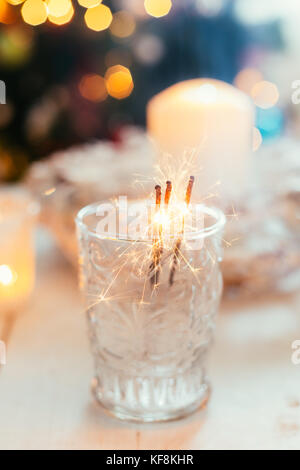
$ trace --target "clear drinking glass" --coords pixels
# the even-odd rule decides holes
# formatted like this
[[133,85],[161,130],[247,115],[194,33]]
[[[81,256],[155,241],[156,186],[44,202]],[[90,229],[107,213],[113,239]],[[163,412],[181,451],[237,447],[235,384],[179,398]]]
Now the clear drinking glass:
[[210,348],[222,289],[222,278],[219,265],[222,255],[222,233],[225,222],[224,214],[217,209],[201,206],[203,225],[201,229],[193,232],[192,238],[201,242],[198,248],[191,248],[182,242],[176,263],[173,284],[170,283],[170,272],[174,263],[174,242],[164,247],[161,253],[159,280],[153,288],[153,272],[149,267],[152,249],[150,240],[134,239],[101,231],[98,225],[98,203],[82,208],[77,217],[77,229],[79,244],[80,284],[85,297],[90,340],[95,364],[95,375],[94,390],[97,400],[114,415],[122,419],[142,421],[157,421],[175,419],[187,415],[207,401],[209,394],[209,386],[206,374],[207,354]]

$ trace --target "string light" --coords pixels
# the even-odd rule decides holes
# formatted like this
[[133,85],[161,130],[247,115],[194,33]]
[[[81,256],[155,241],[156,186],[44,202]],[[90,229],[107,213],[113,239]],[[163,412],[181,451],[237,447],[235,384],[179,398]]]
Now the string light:
[[172,1],[170,0],[145,0],[144,3],[145,9],[148,14],[154,17],[162,17],[168,14],[172,7]]
[[[126,38],[133,34],[136,28],[136,23],[135,16],[145,17],[148,14],[154,17],[159,18],[168,14],[172,7],[172,0],[144,0],[144,4],[141,0],[123,0],[124,10],[121,10],[113,15],[109,7],[102,4],[103,0],[77,0],[78,4],[87,9],[84,16],[87,27],[92,30],[97,31],[102,31],[110,27],[110,30],[113,35],[120,38]],[[22,5],[21,12],[22,17],[25,23],[33,26],[37,26],[45,23],[48,18],[51,23],[58,25],[62,25],[70,22],[74,15],[75,11],[71,0],[0,0],[0,23],[10,24],[17,20],[13,10],[8,9],[12,6]]]
[[107,6],[100,4],[99,6],[92,8],[88,9],[85,14],[85,21],[87,26],[91,29],[98,32],[109,28],[113,18],[111,11]]
[[56,25],[63,25],[69,23],[72,19],[74,15],[74,8],[72,3],[70,2],[72,1],[68,1],[69,9],[68,9],[66,14],[58,15],[53,15],[49,14],[48,16],[48,20],[52,23]]
[[115,66],[111,67],[107,70],[105,77],[107,90],[109,95],[117,99],[122,99],[126,98],[131,94],[134,87],[133,81],[131,73],[129,69],[125,67],[120,65]]
[[26,0],[22,7],[21,12],[24,22],[33,26],[39,25],[43,23],[47,20],[48,12],[46,3],[41,0]]
[[102,0],[78,0],[79,5],[80,5],[85,8],[92,8],[97,6],[101,4],[99,3],[102,3]]
[[71,4],[72,5],[70,0],[50,0],[47,2],[48,8],[48,14],[51,16],[57,17],[61,17],[67,15],[69,12]]
[[135,20],[133,16],[130,12],[124,11],[118,11],[120,12],[115,13],[113,17],[113,20],[110,26],[110,30],[113,35],[120,38],[125,38],[133,34],[135,30],[136,26],[136,24]]
[[96,74],[92,74],[84,76],[80,82],[79,86],[79,90],[82,96],[88,100],[95,102],[99,102],[105,100],[107,96],[106,83],[103,77]]
[[63,25],[69,23],[72,19],[74,15],[74,9],[72,5],[71,6],[69,11],[66,15],[59,17],[52,16],[50,15],[48,16],[48,20],[52,23],[56,25]]

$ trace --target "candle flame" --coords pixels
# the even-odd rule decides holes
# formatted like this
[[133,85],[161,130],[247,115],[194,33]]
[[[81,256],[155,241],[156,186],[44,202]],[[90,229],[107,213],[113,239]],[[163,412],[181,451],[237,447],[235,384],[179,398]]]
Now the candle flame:
[[14,273],[11,268],[7,265],[1,265],[0,268],[0,284],[2,284],[4,286],[8,286],[12,285],[15,281],[16,277]]

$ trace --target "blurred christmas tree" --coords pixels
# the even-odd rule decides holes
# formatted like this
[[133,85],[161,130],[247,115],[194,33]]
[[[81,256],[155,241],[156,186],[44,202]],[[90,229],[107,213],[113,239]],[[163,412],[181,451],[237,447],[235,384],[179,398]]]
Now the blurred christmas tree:
[[214,77],[231,82],[239,69],[241,56],[247,45],[247,32],[234,18],[231,0],[184,0],[140,0],[45,0],[0,0],[0,79],[5,82],[7,89],[7,105],[0,105],[0,179],[7,180],[18,178],[24,171],[29,162],[40,158],[55,150],[96,138],[118,139],[118,131],[125,123],[144,125],[146,103],[151,96],[166,87],[180,80],[203,76]]

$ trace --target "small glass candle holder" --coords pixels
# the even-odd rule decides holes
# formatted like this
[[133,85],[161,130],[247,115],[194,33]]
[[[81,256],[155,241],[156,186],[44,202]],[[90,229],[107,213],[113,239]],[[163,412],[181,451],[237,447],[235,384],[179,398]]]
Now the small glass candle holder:
[[[80,251],[79,259],[81,288],[85,296],[89,333],[95,365],[95,377],[93,389],[96,397],[104,408],[120,419],[148,422],[176,419],[189,414],[205,403],[209,395],[209,384],[206,373],[207,357],[211,344],[222,288],[222,278],[219,265],[222,255],[222,234],[226,216],[217,209],[201,206],[202,228],[189,235],[185,233],[179,243],[176,237],[159,247],[159,266],[153,267],[153,244],[146,236],[134,238],[125,233],[122,218],[118,220],[119,233],[108,233],[100,221],[99,203],[82,208],[76,219]],[[197,244],[185,242],[188,238]]]
[[30,295],[34,287],[35,273],[35,253],[34,246],[33,231],[39,207],[26,190],[20,187],[5,187],[0,189],[0,314],[8,314],[13,313],[23,305]]

